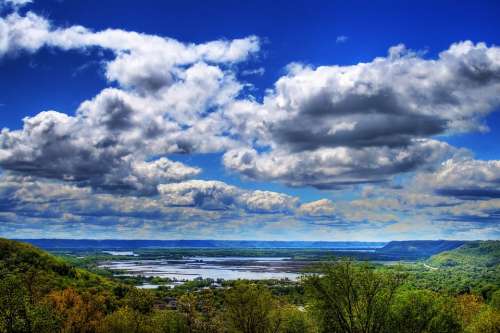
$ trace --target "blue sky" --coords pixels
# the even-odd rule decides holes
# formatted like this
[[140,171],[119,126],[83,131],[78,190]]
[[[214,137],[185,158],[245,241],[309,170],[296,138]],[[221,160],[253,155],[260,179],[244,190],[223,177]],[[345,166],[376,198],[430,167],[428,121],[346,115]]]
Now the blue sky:
[[[0,128],[5,128],[0,137],[0,235],[11,237],[68,237],[286,239],[350,239],[373,240],[427,238],[498,238],[500,234],[500,149],[500,55],[499,2],[403,1],[255,1],[245,4],[232,1],[170,1],[17,1],[1,1],[0,42]],[[150,137],[146,127],[154,125],[155,134]],[[175,43],[162,44],[162,37]]]

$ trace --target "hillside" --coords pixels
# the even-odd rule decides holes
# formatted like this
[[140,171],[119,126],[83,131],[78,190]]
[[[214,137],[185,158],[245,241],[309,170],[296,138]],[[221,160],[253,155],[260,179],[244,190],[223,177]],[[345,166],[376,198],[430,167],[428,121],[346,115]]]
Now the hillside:
[[[452,294],[456,294],[473,293],[479,295],[485,299],[491,299],[495,291],[499,289],[500,285],[500,241],[474,241],[468,242],[457,248],[434,255],[423,262],[422,271],[418,272],[414,280],[416,288],[421,288],[442,291]],[[500,297],[499,291],[497,297]]]
[[500,241],[477,241],[466,243],[459,247],[450,251],[446,251],[433,256],[428,261],[429,265],[437,267],[471,266],[493,267],[500,264]]
[[108,279],[84,270],[74,267],[62,259],[58,258],[39,249],[30,244],[0,238],[0,274],[16,274],[27,279],[45,280],[49,283],[51,288],[64,288],[68,287],[83,288],[91,287],[100,289],[112,286],[115,283]]
[[74,277],[76,273],[75,269],[63,261],[29,244],[5,239],[0,239],[0,267],[7,269],[9,271],[17,270],[21,272],[30,269],[42,270],[64,276]]
[[433,240],[416,240],[414,241],[392,241],[376,251],[379,254],[385,254],[400,255],[401,257],[414,258],[424,258],[446,251],[452,250],[465,244],[467,242],[461,241]]

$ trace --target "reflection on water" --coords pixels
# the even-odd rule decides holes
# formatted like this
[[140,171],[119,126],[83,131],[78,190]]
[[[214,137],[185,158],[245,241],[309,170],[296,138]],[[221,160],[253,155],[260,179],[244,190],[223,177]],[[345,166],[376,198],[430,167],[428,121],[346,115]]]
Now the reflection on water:
[[249,279],[253,280],[268,279],[282,279],[287,278],[291,280],[296,280],[300,274],[292,271],[287,265],[288,258],[262,257],[255,258],[249,257],[192,257],[180,260],[164,260],[166,259],[150,260],[111,261],[100,264],[100,267],[125,272],[125,275],[137,276],[169,278],[173,280],[193,280],[197,278],[205,278],[230,280],[241,279]]

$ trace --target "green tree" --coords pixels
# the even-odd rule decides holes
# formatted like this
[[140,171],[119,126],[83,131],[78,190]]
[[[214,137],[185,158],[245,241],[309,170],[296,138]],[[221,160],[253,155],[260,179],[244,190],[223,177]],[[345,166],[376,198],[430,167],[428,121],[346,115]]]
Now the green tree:
[[178,300],[177,304],[178,310],[184,318],[187,328],[187,332],[190,333],[198,331],[198,327],[200,326],[200,315],[197,308],[197,300],[195,296],[190,293],[181,296]]
[[157,310],[159,311],[154,311],[151,317],[151,324],[154,328],[154,333],[186,333],[188,330],[187,325],[185,319],[178,311],[168,310]]
[[198,303],[200,310],[200,331],[206,333],[218,333],[224,331],[223,319],[221,313],[217,307],[214,292],[210,289],[203,289],[200,294],[198,298]]
[[152,318],[154,298],[151,292],[146,290],[142,290],[137,288],[130,288],[126,293],[122,301],[123,306],[105,317],[100,324],[99,331],[105,333],[144,333],[155,332],[152,322]]
[[279,313],[281,318],[280,320],[279,333],[304,333],[308,332],[313,333],[317,331],[317,328],[306,311],[297,307],[289,304],[281,306]]
[[500,333],[500,312],[490,307],[486,307],[472,322],[465,330],[466,333]]
[[391,308],[390,319],[390,323],[386,329],[388,333],[394,332],[417,333],[428,333],[432,332],[449,333],[459,332],[461,328],[460,322],[457,314],[456,305],[452,299],[427,290],[406,290],[398,293]]
[[499,310],[500,312],[500,289],[498,289],[492,294],[490,302],[490,305],[497,310]]
[[130,308],[138,312],[143,314],[147,314],[151,312],[153,308],[154,301],[154,297],[150,291],[136,288],[131,288],[127,293],[124,299],[124,303]]
[[389,311],[394,299],[396,289],[402,284],[403,280],[401,274],[378,272],[366,265],[359,265],[349,261],[342,261],[323,266],[321,275],[308,276],[304,278],[307,298],[311,309],[319,323],[321,332],[376,333],[383,332],[388,324]]
[[30,324],[32,332],[41,333],[51,333],[58,332],[60,328],[60,319],[57,315],[55,311],[47,304],[39,303],[30,308],[29,315]]
[[26,291],[22,284],[21,279],[15,275],[7,273],[0,281],[0,332],[14,333],[19,332],[30,332],[27,307],[28,303],[28,296]]
[[141,316],[141,314],[127,306],[125,306],[120,308],[116,311],[110,314],[101,321],[98,332],[103,333],[148,333],[153,330],[147,325],[146,317]]
[[242,282],[237,282],[231,289],[226,292],[225,299],[225,316],[227,323],[227,328],[230,332],[251,333],[258,333],[277,332],[279,327],[273,312],[276,306],[276,302],[271,294],[269,290],[259,285]]

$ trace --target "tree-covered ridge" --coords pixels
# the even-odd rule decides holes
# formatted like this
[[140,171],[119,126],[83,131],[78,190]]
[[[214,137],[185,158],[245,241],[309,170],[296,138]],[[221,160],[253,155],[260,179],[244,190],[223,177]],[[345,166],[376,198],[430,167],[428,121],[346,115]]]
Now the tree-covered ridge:
[[46,284],[52,288],[76,287],[106,289],[114,286],[114,282],[98,275],[82,269],[76,268],[65,260],[52,255],[29,244],[0,238],[0,272],[13,274],[17,274],[26,279],[42,279],[46,280]]
[[500,241],[475,241],[473,242],[468,242],[453,250],[440,253],[431,257],[428,261],[429,265],[440,267],[469,266],[484,267],[492,267],[500,264]]
[[392,241],[376,251],[379,253],[392,254],[398,254],[404,257],[413,257],[420,258],[434,255],[444,251],[452,250],[461,246],[467,242],[463,241],[436,240],[418,240],[414,241]]

